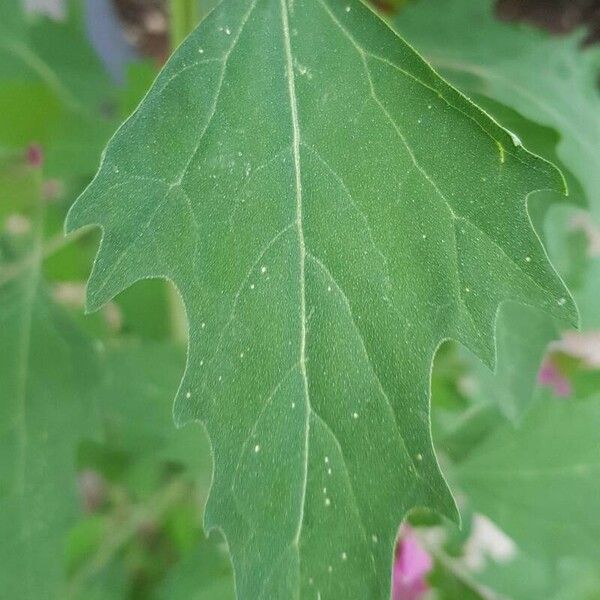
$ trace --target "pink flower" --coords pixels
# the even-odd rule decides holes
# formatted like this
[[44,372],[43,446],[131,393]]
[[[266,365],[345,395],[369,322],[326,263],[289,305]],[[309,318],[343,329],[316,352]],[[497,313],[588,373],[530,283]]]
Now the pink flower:
[[44,155],[41,145],[36,143],[32,143],[27,149],[26,154],[26,160],[28,165],[33,168],[39,168],[43,165]]
[[397,546],[393,574],[393,600],[419,600],[423,598],[429,587],[425,576],[433,569],[433,561],[431,557],[423,548],[410,527],[405,526]]
[[561,397],[567,397],[571,395],[572,389],[570,382],[558,369],[551,359],[546,359],[542,364],[538,376],[538,383],[543,386],[550,387],[556,396]]

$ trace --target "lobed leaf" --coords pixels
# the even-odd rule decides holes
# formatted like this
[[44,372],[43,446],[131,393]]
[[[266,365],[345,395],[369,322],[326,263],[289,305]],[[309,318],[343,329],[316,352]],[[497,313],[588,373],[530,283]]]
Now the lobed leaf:
[[189,354],[174,410],[179,425],[195,419],[205,423],[214,451],[214,480],[205,516],[206,526],[222,528],[231,551],[239,598],[389,598],[391,563],[398,524],[413,506],[423,505],[457,519],[455,504],[438,468],[428,424],[431,359],[444,338],[456,338],[491,365],[494,360],[494,324],[499,305],[509,299],[545,309],[556,317],[577,320],[574,304],[549,262],[527,214],[527,199],[536,189],[562,189],[562,178],[552,166],[528,153],[515,139],[441,79],[371,11],[358,0],[228,0],[214,10],[173,56],[136,112],[110,141],[97,177],[69,213],[67,230],[95,223],[103,228],[102,242],[88,286],[88,307],[95,309],[140,278],[163,277],[172,280],[183,297],[189,321]]
[[[596,83],[600,64],[599,55],[596,49],[581,49],[581,33],[559,38],[528,26],[503,23],[494,14],[493,1],[463,0],[435,0],[408,5],[395,19],[394,24],[432,63],[445,77],[478,102],[501,123],[517,133],[530,149],[560,165],[568,183],[570,202],[590,205],[591,212],[596,214],[599,201],[597,175],[600,97]],[[480,369],[483,391],[498,402],[504,413],[516,422],[530,405],[537,371],[549,342],[566,326],[534,310],[521,314],[508,308],[503,310],[498,322],[498,372],[491,376]],[[568,222],[573,218],[564,211],[550,213],[551,227],[546,227],[550,255],[562,276],[568,276],[573,258],[560,240],[565,237]],[[541,234],[548,209],[556,198],[536,198],[534,225]],[[579,287],[567,279],[576,296],[585,326],[597,311],[589,309],[585,293],[577,293]],[[590,260],[588,281],[595,281]]]
[[554,128],[562,136],[557,151],[559,157],[580,181],[594,215],[599,216],[600,198],[600,169],[597,164],[600,153],[600,98],[597,82],[600,65],[600,54],[596,48],[582,49],[582,32],[564,37],[553,36],[532,27],[503,23],[494,17],[494,0],[434,0],[410,4],[395,18],[395,25],[432,63],[441,73],[462,90],[486,96],[509,106],[531,120]]

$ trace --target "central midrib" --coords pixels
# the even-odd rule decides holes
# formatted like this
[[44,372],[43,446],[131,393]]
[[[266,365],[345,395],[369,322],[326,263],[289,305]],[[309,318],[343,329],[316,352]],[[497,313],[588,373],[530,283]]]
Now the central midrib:
[[305,275],[306,251],[303,226],[302,186],[301,177],[300,154],[300,134],[292,52],[288,13],[286,0],[280,0],[281,13],[286,62],[286,67],[292,124],[294,173],[295,179],[296,213],[296,224],[299,248],[300,321],[299,364],[303,381],[305,401],[304,450],[304,468],[300,512],[294,543],[298,546],[302,525],[307,486],[308,466],[308,451],[311,407],[308,390],[308,379],[306,367],[306,308]]

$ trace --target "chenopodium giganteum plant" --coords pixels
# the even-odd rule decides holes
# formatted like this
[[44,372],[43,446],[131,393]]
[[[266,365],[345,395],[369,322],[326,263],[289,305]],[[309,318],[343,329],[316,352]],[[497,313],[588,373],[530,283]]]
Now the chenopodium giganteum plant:
[[429,417],[430,370],[435,352],[445,339],[457,339],[491,367],[494,362],[494,327],[499,305],[508,299],[540,308],[573,324],[578,319],[573,301],[549,262],[528,215],[527,202],[537,190],[562,190],[564,183],[556,168],[525,150],[517,139],[445,82],[371,10],[357,0],[225,0],[175,52],[140,106],[110,141],[97,176],[69,213],[67,231],[95,223],[103,228],[102,242],[88,286],[88,307],[94,310],[140,278],[163,277],[172,280],[183,298],[189,322],[188,364],[173,407],[176,422],[203,421],[210,436],[214,455],[214,479],[205,515],[206,528],[220,527],[229,543],[239,598],[389,598],[393,550],[399,524],[411,508],[423,505],[457,521],[457,510],[433,451]]

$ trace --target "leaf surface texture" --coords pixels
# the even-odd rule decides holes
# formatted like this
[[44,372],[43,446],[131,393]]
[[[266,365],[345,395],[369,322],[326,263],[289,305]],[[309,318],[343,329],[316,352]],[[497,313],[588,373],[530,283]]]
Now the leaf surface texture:
[[331,0],[234,0],[220,4],[176,52],[141,105],[110,142],[97,177],[69,213],[68,229],[99,223],[104,234],[88,287],[88,304],[93,310],[142,277],[165,277],[174,282],[183,297],[189,321],[189,350],[186,370],[175,403],[178,424],[201,419],[210,434],[214,456],[214,479],[205,517],[207,527],[220,527],[229,541],[239,598],[389,598],[392,553],[398,525],[411,506],[424,505],[455,518],[455,505],[436,462],[429,427],[429,382],[432,358],[443,339],[455,338],[492,365],[494,357],[494,323],[500,302],[511,299],[545,309],[559,318],[575,319],[574,304],[547,259],[527,213],[527,196],[536,189],[562,189],[561,176],[547,163],[530,155],[504,130],[442,80],[363,3]]

